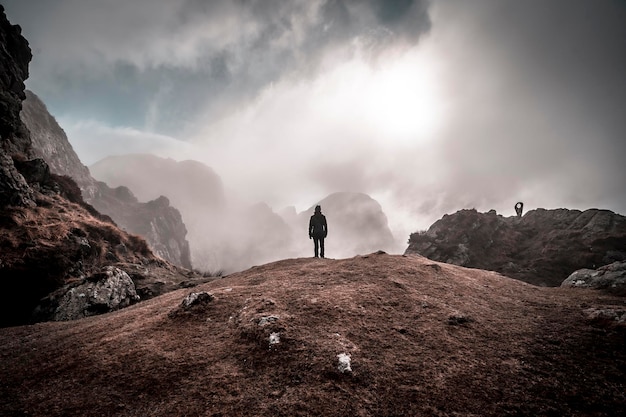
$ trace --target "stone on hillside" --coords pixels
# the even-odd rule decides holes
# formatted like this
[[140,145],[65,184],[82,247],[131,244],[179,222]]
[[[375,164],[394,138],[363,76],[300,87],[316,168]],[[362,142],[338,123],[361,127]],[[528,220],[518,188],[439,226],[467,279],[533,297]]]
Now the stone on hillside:
[[55,292],[45,299],[35,312],[36,316],[42,316],[51,320],[60,321],[71,320],[117,310],[127,306],[139,300],[134,283],[126,272],[114,266],[107,266],[101,272],[92,275],[78,284],[66,286]]
[[200,292],[198,293],[192,292],[182,301],[181,306],[185,309],[189,309],[197,305],[205,305],[214,299],[213,295],[207,292]]
[[350,354],[342,353],[337,355],[338,359],[338,364],[337,368],[339,372],[344,373],[350,373],[352,372],[351,363],[351,358]]
[[208,305],[211,302],[216,298],[213,295],[207,292],[203,291],[204,292],[193,292],[187,295],[182,301],[179,306],[172,310],[168,315],[171,319],[179,316],[188,316],[203,311]]
[[595,270],[589,269],[581,269],[574,272],[560,285],[563,287],[587,288],[604,290],[621,295],[626,295],[626,262],[616,262],[602,267]]
[[613,326],[626,327],[626,309],[602,308],[591,308],[584,311],[589,319],[590,320],[598,324],[603,324]]

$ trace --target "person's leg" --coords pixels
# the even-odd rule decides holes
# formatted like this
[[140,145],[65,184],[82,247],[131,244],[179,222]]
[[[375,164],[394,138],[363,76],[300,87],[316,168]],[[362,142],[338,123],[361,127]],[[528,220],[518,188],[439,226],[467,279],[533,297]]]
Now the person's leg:
[[319,239],[317,237],[313,237],[314,243],[314,251],[315,257],[318,257]]
[[324,238],[320,238],[320,255],[323,259],[324,257]]

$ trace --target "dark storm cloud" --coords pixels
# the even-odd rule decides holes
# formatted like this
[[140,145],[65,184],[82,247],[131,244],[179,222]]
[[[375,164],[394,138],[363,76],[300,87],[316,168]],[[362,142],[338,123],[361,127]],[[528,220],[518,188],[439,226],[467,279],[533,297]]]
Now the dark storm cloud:
[[[292,203],[304,208],[335,191],[363,191],[379,198],[392,223],[409,225],[400,238],[448,213],[470,207],[512,214],[515,202],[522,199],[527,207],[607,208],[626,214],[626,173],[622,160],[626,152],[626,2],[615,0],[459,0],[267,1],[135,0],[131,1],[11,0],[4,3],[11,21],[21,24],[35,54],[28,86],[41,95],[55,115],[74,120],[97,119],[101,138],[123,125],[154,133],[171,157],[202,159],[244,196],[278,207]],[[188,155],[174,154],[166,134],[189,140],[196,152]],[[112,149],[124,149],[127,138],[143,133],[128,130]],[[143,137],[135,151],[154,151],[145,145],[154,139]],[[83,137],[90,137],[93,124],[84,124]],[[426,128],[412,131],[423,114]],[[103,156],[103,145],[89,156]]]
[[[390,46],[394,41],[407,38],[415,40],[429,28],[426,1],[279,1],[275,0],[223,1],[184,0],[176,1],[86,1],[62,0],[53,2],[40,0],[26,2],[10,0],[4,3],[11,18],[21,23],[35,53],[29,86],[43,96],[49,107],[59,115],[76,112],[83,114],[91,112],[94,117],[109,123],[144,128],[146,121],[140,114],[160,102],[167,103],[167,109],[152,127],[171,134],[182,131],[186,120],[197,110],[213,109],[217,118],[241,101],[251,98],[264,86],[285,76],[314,75],[326,51],[338,48],[349,48],[352,42],[360,38]],[[88,100],[77,106],[75,97],[81,95],[118,97],[135,109],[120,116],[117,111],[102,111],[101,106]],[[100,78],[113,79],[106,88],[102,88]],[[130,65],[136,71],[126,71]]]

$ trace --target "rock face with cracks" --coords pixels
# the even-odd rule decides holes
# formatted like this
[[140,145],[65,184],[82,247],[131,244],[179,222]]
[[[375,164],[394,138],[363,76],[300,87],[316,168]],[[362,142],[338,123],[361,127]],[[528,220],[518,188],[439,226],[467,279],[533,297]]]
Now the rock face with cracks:
[[57,321],[72,320],[105,312],[114,311],[127,306],[139,300],[134,283],[127,273],[115,266],[106,266],[101,273],[94,274],[83,281],[79,283],[61,288],[45,298],[37,309],[35,314],[42,320],[53,320]]
[[626,262],[616,262],[602,267],[595,270],[585,269],[578,270],[571,274],[560,286],[567,287],[588,288],[605,290],[618,295],[626,296]]
[[558,286],[573,272],[582,268],[594,269],[618,261],[626,261],[626,217],[607,210],[590,209],[585,211],[561,209],[553,210],[538,209],[527,212],[523,217],[504,217],[493,211],[481,214],[475,210],[462,210],[450,215],[445,215],[426,231],[411,234],[406,254],[419,254],[438,261],[469,267],[496,271],[511,277],[540,286]]
[[200,416],[465,416],[625,416],[624,375],[626,368],[626,327],[621,321],[625,299],[589,289],[536,287],[495,273],[435,262],[419,256],[395,256],[378,253],[343,260],[291,259],[257,267],[197,286],[193,293],[209,293],[215,298],[192,308],[187,314],[170,315],[190,294],[186,288],[108,314],[67,322],[52,322],[0,330],[0,415],[63,416],[152,416],[175,415]]
[[192,269],[189,244],[186,238],[187,230],[178,210],[171,206],[168,198],[156,196],[152,201],[140,202],[127,187],[112,188],[103,182],[97,181],[92,177],[87,167],[83,165],[70,143],[65,133],[56,120],[48,111],[44,103],[32,91],[26,91],[26,96],[21,113],[21,119],[30,132],[34,154],[46,162],[54,174],[68,176],[75,180],[80,188],[83,198],[101,212],[109,216],[123,229],[141,236],[146,239],[152,251],[163,259],[188,269]]

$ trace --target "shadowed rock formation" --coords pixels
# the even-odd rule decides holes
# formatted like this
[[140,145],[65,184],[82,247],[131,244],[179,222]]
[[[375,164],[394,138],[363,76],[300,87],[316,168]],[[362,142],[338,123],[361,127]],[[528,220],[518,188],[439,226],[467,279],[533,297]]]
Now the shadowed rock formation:
[[[31,56],[27,41],[22,37],[19,27],[10,24],[0,6],[0,144],[0,285],[0,326],[23,324],[33,320],[32,314],[42,298],[54,292],[63,299],[63,294],[114,266],[125,272],[133,281],[140,296],[146,298],[195,282],[196,276],[156,257],[141,238],[118,229],[109,217],[102,215],[83,200],[76,182],[69,177],[50,172],[49,166],[33,149],[29,132],[20,119],[21,102],[25,97],[23,80],[28,76],[28,66]],[[55,313],[64,314],[56,309],[53,315],[46,314],[38,319],[53,319]]]
[[140,203],[128,189],[112,189],[107,184],[95,180],[91,175],[88,168],[83,165],[71,145],[65,133],[56,120],[48,111],[44,103],[33,93],[27,90],[21,114],[21,119],[30,132],[34,154],[46,161],[52,173],[72,177],[80,187],[84,199],[99,211],[109,216],[124,230],[144,237],[153,251],[159,256],[168,261],[188,269],[192,268],[189,246],[186,236],[187,230],[178,211],[165,199],[156,197],[154,201]]
[[581,269],[574,272],[560,285],[564,287],[587,288],[604,290],[617,295],[626,296],[626,261],[624,262],[614,262],[594,270],[588,269]]
[[475,210],[461,210],[451,215],[446,215],[431,226],[428,231],[411,234],[406,254],[420,254],[434,260],[475,268],[497,271],[514,278],[540,286],[558,286],[573,272],[582,268],[594,268],[614,262],[626,260],[626,218],[607,210],[590,209],[585,211],[561,209],[552,210],[538,209],[527,212],[523,217],[504,217],[493,211],[481,214]]

